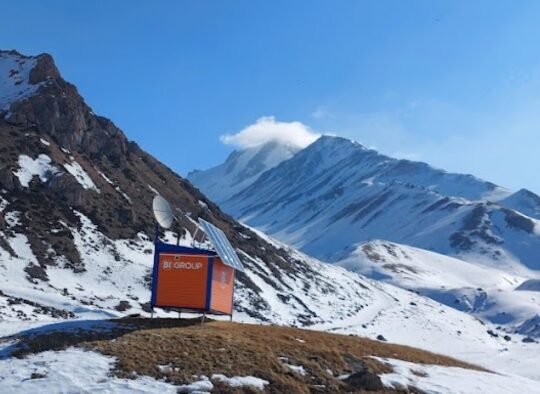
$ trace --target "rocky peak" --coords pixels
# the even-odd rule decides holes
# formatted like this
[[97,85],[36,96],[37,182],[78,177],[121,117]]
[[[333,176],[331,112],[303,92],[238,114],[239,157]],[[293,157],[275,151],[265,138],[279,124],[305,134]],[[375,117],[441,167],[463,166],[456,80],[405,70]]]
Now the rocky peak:
[[60,74],[53,59],[51,55],[44,53],[45,54],[38,55],[35,59],[37,60],[36,64],[32,69],[30,73],[29,80],[30,84],[36,84],[57,78],[61,78]]
[[31,62],[27,83],[38,88],[30,94],[20,96],[7,103],[9,111],[3,118],[10,124],[34,129],[41,133],[51,136],[61,147],[71,150],[83,152],[94,158],[105,156],[119,165],[122,159],[128,152],[128,142],[123,132],[119,129],[108,119],[96,116],[77,91],[76,87],[63,79],[56,66],[53,57],[46,53],[35,57],[26,57],[17,53],[10,56],[20,59]]

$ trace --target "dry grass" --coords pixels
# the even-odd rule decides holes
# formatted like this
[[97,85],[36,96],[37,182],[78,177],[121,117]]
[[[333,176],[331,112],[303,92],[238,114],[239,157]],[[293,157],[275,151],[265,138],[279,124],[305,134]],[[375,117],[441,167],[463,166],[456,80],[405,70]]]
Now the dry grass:
[[[417,363],[432,364],[476,369],[480,368],[454,359],[405,346],[395,345],[353,336],[349,336],[285,327],[267,326],[211,321],[201,325],[198,320],[162,319],[131,319],[118,321],[119,325],[115,330],[102,332],[52,333],[25,338],[18,355],[22,356],[27,353],[76,345],[80,345],[117,358],[115,374],[122,377],[131,377],[135,374],[151,376],[178,384],[183,384],[194,381],[194,375],[210,375],[219,373],[229,376],[255,376],[269,381],[267,393],[335,393],[355,392],[336,376],[366,369],[376,374],[391,372],[391,368],[370,357],[374,356],[394,358]],[[236,391],[228,386],[216,385],[214,392],[233,393],[257,392],[244,389]],[[290,370],[283,363],[305,367],[306,374],[303,376]],[[157,365],[170,365],[168,372],[163,372]],[[387,390],[380,392],[394,392]]]
[[[206,324],[166,329],[150,329],[131,332],[113,341],[108,340],[91,342],[87,346],[118,358],[117,373],[128,377],[132,372],[167,379],[175,383],[185,383],[193,380],[193,375],[221,373],[230,376],[253,375],[271,382],[267,391],[278,393],[301,393],[318,392],[315,388],[319,386],[319,392],[347,392],[346,384],[334,377],[354,372],[362,365],[377,374],[391,372],[390,368],[371,358],[371,356],[395,358],[411,362],[472,368],[477,367],[443,356],[404,346],[395,345],[353,336],[346,336],[286,327],[278,327],[219,322],[211,322]],[[297,375],[282,363],[303,366],[307,373],[305,376]],[[173,369],[168,375],[161,372],[155,365],[170,365]],[[332,371],[333,377],[326,371]]]

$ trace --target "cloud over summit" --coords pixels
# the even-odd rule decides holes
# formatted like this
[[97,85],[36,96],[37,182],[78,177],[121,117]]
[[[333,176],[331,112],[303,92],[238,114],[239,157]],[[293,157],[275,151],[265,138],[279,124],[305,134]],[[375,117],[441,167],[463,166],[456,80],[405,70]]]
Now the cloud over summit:
[[321,135],[311,130],[309,127],[298,121],[292,122],[282,122],[278,121],[272,116],[260,117],[254,124],[246,127],[235,134],[229,134],[223,135],[219,138],[224,144],[235,145],[241,148],[249,148],[273,141],[300,148],[304,148],[316,140]]

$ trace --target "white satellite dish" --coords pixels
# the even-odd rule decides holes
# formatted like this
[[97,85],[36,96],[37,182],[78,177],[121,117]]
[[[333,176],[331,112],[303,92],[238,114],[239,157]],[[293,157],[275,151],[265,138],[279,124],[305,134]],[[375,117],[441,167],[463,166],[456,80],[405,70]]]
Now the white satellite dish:
[[173,222],[174,216],[172,210],[168,201],[159,195],[158,195],[153,198],[153,210],[156,220],[161,227],[165,229],[169,229]]

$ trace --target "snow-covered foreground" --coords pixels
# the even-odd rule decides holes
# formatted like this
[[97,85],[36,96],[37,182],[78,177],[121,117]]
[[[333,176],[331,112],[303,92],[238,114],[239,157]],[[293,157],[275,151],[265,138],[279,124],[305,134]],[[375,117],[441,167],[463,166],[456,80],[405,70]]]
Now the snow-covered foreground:
[[488,373],[454,367],[446,367],[431,365],[423,365],[392,359],[378,359],[392,366],[395,372],[382,375],[381,379],[386,387],[398,389],[406,389],[411,386],[416,388],[425,393],[451,393],[456,394],[479,393],[501,394],[514,393],[540,393],[540,388],[536,382],[516,376]]
[[[112,371],[115,361],[115,357],[109,357],[93,351],[87,351],[76,348],[69,348],[63,351],[48,351],[36,354],[23,359],[17,359],[9,358],[0,360],[0,390],[4,393],[22,394],[31,393],[94,393],[99,392],[112,394],[155,393],[201,393],[210,391],[213,387],[211,380],[204,376],[198,377],[194,383],[178,386],[157,380],[151,377],[134,375],[131,379],[118,378],[112,375]],[[233,377],[217,374],[212,376],[212,380],[220,381],[232,387],[251,387],[263,389],[268,382],[252,376]]]
[[177,392],[175,386],[143,376],[132,379],[121,379],[111,376],[111,372],[115,359],[95,352],[72,348],[62,351],[48,351],[20,359],[9,358],[0,360],[0,390],[5,393],[84,393],[102,392],[107,393],[149,393],[156,392],[172,394]]
[[[96,352],[72,347],[61,351],[46,351],[18,359],[10,357],[7,351],[12,342],[4,342],[0,348],[0,391],[8,393],[27,393],[31,392],[50,393],[87,393],[101,392],[114,394],[119,393],[209,393],[217,382],[236,388],[247,387],[263,390],[270,382],[254,376],[238,376],[228,377],[222,374],[214,374],[210,377],[202,375],[194,376],[191,383],[177,386],[151,377],[134,374],[128,379],[115,377],[113,371],[116,359]],[[426,393],[474,393],[499,394],[526,393],[531,394],[540,393],[540,382],[512,374],[483,372],[460,368],[418,364],[395,359],[376,358],[380,361],[393,367],[393,372],[381,375],[381,379],[384,385],[390,388],[403,389],[414,387]]]

